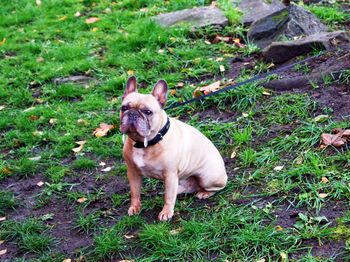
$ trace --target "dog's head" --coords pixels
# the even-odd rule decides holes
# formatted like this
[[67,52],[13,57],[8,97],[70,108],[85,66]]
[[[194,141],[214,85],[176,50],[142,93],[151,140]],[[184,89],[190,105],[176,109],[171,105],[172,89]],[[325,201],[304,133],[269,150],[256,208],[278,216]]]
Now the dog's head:
[[130,77],[127,81],[124,94],[122,98],[122,104],[120,112],[121,125],[120,129],[123,134],[126,134],[135,141],[144,141],[144,139],[151,138],[162,128],[164,112],[163,109],[167,99],[167,83],[163,80],[159,80],[155,85],[151,94],[141,94],[137,92],[137,83],[135,77]]

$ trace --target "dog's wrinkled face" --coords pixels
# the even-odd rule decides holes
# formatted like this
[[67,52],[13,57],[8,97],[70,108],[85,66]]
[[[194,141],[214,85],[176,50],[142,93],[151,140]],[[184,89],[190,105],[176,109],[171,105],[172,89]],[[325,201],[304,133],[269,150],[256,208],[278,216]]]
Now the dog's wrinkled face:
[[167,85],[165,81],[161,80],[156,84],[151,94],[141,94],[137,92],[136,79],[135,77],[130,77],[127,82],[125,92],[123,96],[122,104],[120,113],[121,125],[120,129],[123,134],[126,134],[135,141],[144,141],[158,132],[160,128],[162,111],[166,101]]

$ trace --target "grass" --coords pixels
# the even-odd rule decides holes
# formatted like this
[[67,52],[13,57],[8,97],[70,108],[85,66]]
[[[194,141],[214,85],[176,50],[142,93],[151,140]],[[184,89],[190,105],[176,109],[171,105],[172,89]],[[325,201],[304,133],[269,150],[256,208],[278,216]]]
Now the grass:
[[[333,117],[331,108],[322,108],[309,93],[269,93],[258,83],[252,83],[189,105],[168,111],[169,115],[184,119],[211,139],[224,157],[230,181],[225,189],[206,201],[199,201],[192,195],[180,197],[176,204],[174,219],[168,223],[160,223],[155,220],[163,204],[163,190],[161,181],[144,178],[142,192],[142,213],[138,216],[128,217],[129,189],[126,180],[126,168],[122,158],[122,136],[118,130],[119,122],[118,115],[125,82],[129,75],[137,75],[140,93],[148,93],[159,78],[166,79],[170,88],[168,105],[192,98],[195,87],[208,85],[220,77],[223,83],[229,80],[230,59],[237,56],[250,57],[260,50],[245,40],[247,29],[240,24],[241,14],[226,0],[216,2],[231,22],[224,29],[208,28],[193,30],[187,27],[162,28],[150,19],[155,14],[211,4],[208,0],[76,1],[27,1],[21,1],[2,3],[0,15],[0,154],[0,217],[6,219],[0,222],[0,251],[4,246],[9,250],[6,259],[17,261],[62,261],[67,258],[90,261],[134,260],[139,261],[212,260],[227,261],[284,261],[285,256],[291,261],[333,261],[349,258],[349,233],[344,229],[350,221],[348,212],[341,213],[335,221],[327,212],[332,206],[350,201],[349,143],[342,148],[319,149],[320,135],[337,127],[350,128],[347,119],[340,121]],[[349,16],[337,6],[309,5],[309,9],[319,17],[331,28],[341,27]],[[269,71],[270,65],[254,59],[254,65],[241,71],[234,81],[241,82],[257,74]],[[340,253],[315,257],[315,251],[320,245],[335,240],[345,240],[345,246]],[[344,70],[338,83],[332,78],[325,78],[318,88],[330,88],[338,84],[349,84],[349,70]],[[209,43],[217,35],[238,38],[247,45],[243,49],[225,42]],[[117,126],[106,137],[96,138],[91,134],[102,122]],[[94,80],[84,83],[70,82],[58,85],[54,79],[77,75],[90,77]],[[299,66],[293,70],[305,74],[310,73],[311,67]],[[72,150],[78,141],[86,141],[81,150],[75,154]],[[91,25],[84,22],[92,16],[101,19]],[[321,120],[314,120],[319,113],[329,115]],[[227,72],[220,72],[220,65],[226,68]],[[290,217],[291,210],[298,212]]]

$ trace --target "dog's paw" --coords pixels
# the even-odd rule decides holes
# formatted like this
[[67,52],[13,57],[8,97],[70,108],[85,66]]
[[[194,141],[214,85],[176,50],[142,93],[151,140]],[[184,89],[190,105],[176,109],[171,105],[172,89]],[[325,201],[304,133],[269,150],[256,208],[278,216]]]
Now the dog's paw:
[[164,209],[159,213],[158,219],[161,221],[166,221],[170,220],[173,216],[174,215],[174,211],[170,209],[166,208],[162,208]]
[[196,196],[198,199],[205,199],[210,197],[211,196],[215,194],[215,192],[203,191],[201,191],[197,193]]
[[130,216],[135,215],[140,213],[141,207],[142,206],[130,206],[128,210],[128,215]]

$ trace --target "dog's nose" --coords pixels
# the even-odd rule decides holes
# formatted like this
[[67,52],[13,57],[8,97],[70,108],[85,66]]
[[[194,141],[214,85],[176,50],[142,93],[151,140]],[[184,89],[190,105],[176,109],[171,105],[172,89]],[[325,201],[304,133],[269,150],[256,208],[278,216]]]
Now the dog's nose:
[[131,111],[128,115],[129,120],[132,121],[136,121],[137,117],[138,117],[138,113],[136,112]]

